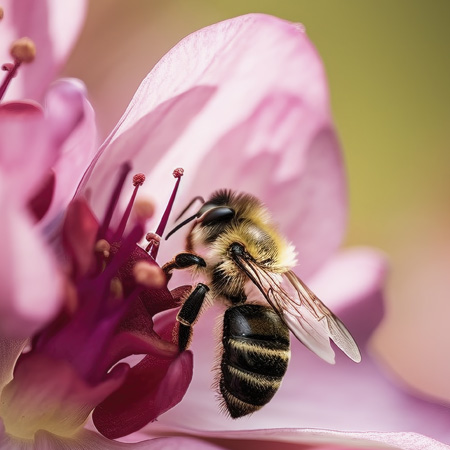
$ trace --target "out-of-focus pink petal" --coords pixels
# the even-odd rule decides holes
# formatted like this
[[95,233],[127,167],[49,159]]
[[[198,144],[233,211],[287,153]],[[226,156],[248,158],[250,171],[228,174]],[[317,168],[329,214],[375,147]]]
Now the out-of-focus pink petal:
[[[74,135],[76,131],[86,133],[90,139],[85,142],[90,144],[86,150],[90,156],[91,148],[95,143],[95,133],[94,114],[91,106],[86,98],[87,92],[85,86],[80,80],[74,79],[62,79],[53,83],[48,90],[45,97],[44,107],[46,117],[51,126],[52,139],[58,144],[63,145],[67,145],[67,140]],[[86,129],[78,129],[85,120],[88,121]],[[74,143],[70,142],[65,152],[69,152]]]
[[130,370],[129,374],[124,384],[94,410],[93,417],[94,424],[101,433],[107,437],[113,439],[127,435],[138,430],[150,422],[155,420],[164,412],[176,405],[183,397],[189,385],[192,375],[192,355],[191,351],[186,351],[173,360],[156,358],[151,355],[147,356]]
[[[0,123],[0,169],[5,183],[10,194],[21,202],[30,201],[41,188],[43,182],[60,156],[61,148],[84,117],[86,102],[83,89],[77,84],[63,81],[54,85],[48,92],[45,117],[32,108],[21,110],[20,115],[16,111],[3,114]],[[74,167],[78,170],[72,182],[71,193],[80,176],[81,168]],[[83,167],[87,164],[83,162]]]
[[[48,94],[46,106],[50,115],[56,120],[52,120],[52,127],[60,130],[62,143],[58,159],[53,169],[56,180],[55,189],[51,205],[40,227],[45,227],[65,208],[74,195],[76,188],[93,157],[97,147],[97,140],[95,120],[95,115],[92,107],[86,97],[85,86],[77,79],[62,79],[52,85]],[[59,121],[55,119],[59,114]]]
[[12,114],[16,117],[23,114],[26,118],[31,114],[35,114],[39,115],[44,114],[41,105],[36,102],[32,101],[23,101],[15,101],[7,102],[0,104],[0,119],[8,116]]
[[34,113],[27,114],[10,114],[0,120],[0,169],[4,184],[10,195],[23,202],[30,198],[39,187],[45,175],[57,158],[57,148],[52,141],[47,129],[45,120],[42,115]]
[[7,190],[4,184],[0,186],[0,203],[3,216],[0,222],[0,233],[2,237],[0,251],[1,255],[0,282],[1,295],[0,300],[0,333],[13,337],[29,337],[56,314],[60,306],[61,278],[55,262],[49,250],[44,244],[41,237],[33,227],[31,220],[25,212],[11,199],[11,192]]
[[[362,338],[362,361],[359,365],[354,363],[337,350],[336,366],[328,365],[292,337],[291,341],[292,353],[289,366],[280,389],[271,402],[252,416],[233,421],[221,414],[214,393],[210,388],[214,378],[211,371],[216,359],[215,346],[218,338],[213,331],[219,308],[213,308],[203,315],[195,327],[192,349],[194,356],[194,377],[186,395],[182,402],[159,419],[149,430],[160,425],[197,429],[210,430],[227,431],[232,430],[284,428],[315,428],[346,431],[406,432],[411,431],[427,435],[444,442],[450,442],[450,432],[448,426],[450,419],[450,409],[416,399],[400,391],[385,378],[366,350],[364,343],[379,319],[382,299],[380,285],[385,268],[385,260],[375,253],[367,250],[353,250],[338,257],[345,270],[340,269],[337,262],[328,267],[328,275],[317,275],[317,280],[321,279],[321,286],[315,284],[315,289],[325,303],[329,303],[357,338]],[[354,284],[360,286],[351,293],[346,287],[344,292],[349,296],[349,302],[342,302],[346,298],[338,293],[327,298],[328,287],[321,288],[322,284],[335,284],[337,290],[346,286],[355,275]],[[347,282],[337,282],[338,274],[346,277]]]
[[55,359],[43,354],[29,353],[21,355],[14,369],[14,379],[4,387],[1,393],[0,414],[7,432],[14,436],[32,439],[36,431],[43,429],[65,436],[75,432],[83,425],[92,409],[101,401],[122,384],[128,370],[128,366],[124,364],[117,365],[99,383],[90,383],[85,381],[69,362],[59,359]]
[[50,170],[42,183],[40,188],[36,194],[29,200],[28,205],[30,211],[37,221],[40,221],[44,217],[48,210],[51,204],[53,198],[55,187],[56,180],[54,172]]
[[[331,120],[325,76],[319,57],[301,27],[273,17],[255,14],[229,20],[198,31],[183,40],[162,59],[143,82],[118,125],[102,147],[101,154],[84,181],[82,191],[91,187],[94,210],[100,214],[105,203],[105,183],[111,184],[110,175],[124,160],[132,160],[135,170],[150,173],[140,193],[166,198],[170,191],[170,174],[174,167],[185,167],[182,192],[178,205],[186,203],[195,195],[207,196],[216,188],[234,188],[248,191],[262,198],[273,212],[284,233],[299,246],[302,275],[312,274],[337,246],[343,235],[346,211],[346,190],[339,146]],[[159,253],[162,262],[181,241],[176,239]],[[158,220],[163,208],[161,204],[154,217]]]
[[66,0],[62,2],[58,0],[4,0],[2,4],[4,15],[0,30],[0,58],[1,64],[11,61],[9,53],[9,48],[13,41],[24,36],[31,38],[36,44],[37,52],[35,60],[30,64],[21,66],[18,74],[9,87],[5,97],[14,100],[28,98],[41,101],[49,83],[56,77],[57,73],[66,59],[74,44],[83,23],[87,4],[86,0]]
[[85,275],[91,269],[94,262],[93,255],[93,251],[99,226],[89,207],[84,199],[77,199],[68,205],[62,231],[62,241],[66,252],[70,257],[73,272],[76,276]]

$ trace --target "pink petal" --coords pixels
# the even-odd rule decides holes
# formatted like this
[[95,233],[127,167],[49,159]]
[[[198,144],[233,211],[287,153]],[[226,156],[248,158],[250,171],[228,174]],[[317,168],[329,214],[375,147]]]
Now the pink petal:
[[92,268],[93,262],[93,251],[95,244],[99,227],[98,223],[84,199],[77,199],[69,204],[67,208],[62,231],[62,238],[65,251],[69,256],[73,266],[72,269],[77,276],[84,275]]
[[42,116],[34,113],[27,114],[9,114],[0,121],[0,165],[3,181],[10,195],[15,196],[19,201],[26,202],[40,186],[43,178],[57,158],[57,148],[52,142],[46,126],[45,120]]
[[[450,419],[450,409],[416,399],[399,390],[385,378],[368,353],[364,343],[379,321],[382,298],[380,292],[385,265],[384,260],[379,254],[365,250],[351,250],[337,257],[346,270],[340,270],[337,262],[331,263],[327,270],[328,274],[318,275],[322,284],[313,286],[318,294],[326,293],[328,285],[336,288],[336,295],[322,295],[322,300],[329,303],[348,327],[362,343],[362,363],[355,364],[338,351],[336,366],[328,365],[294,339],[291,340],[292,351],[291,362],[280,389],[271,402],[252,416],[233,421],[220,413],[214,392],[210,388],[213,382],[211,369],[214,365],[217,337],[213,330],[218,314],[218,308],[213,308],[201,317],[195,328],[192,350],[194,354],[194,377],[186,395],[182,402],[159,419],[158,423],[147,429],[153,433],[159,424],[175,428],[189,428],[201,434],[206,431],[217,430],[222,432],[221,436],[229,438],[229,430],[288,428],[314,428],[345,431],[364,432],[368,430],[379,432],[398,432],[413,431],[450,443],[450,432],[448,426]],[[347,288],[343,292],[349,296],[348,302],[338,291],[351,284],[352,278],[359,287],[351,293]]]
[[[211,26],[188,36],[166,55],[143,82],[118,125],[102,147],[102,153],[84,181],[82,189],[92,189],[93,209],[101,215],[106,200],[105,187],[112,185],[111,174],[123,161],[131,160],[136,171],[150,173],[141,193],[164,199],[169,197],[171,170],[180,166],[186,170],[179,205],[183,206],[195,195],[208,196],[213,189],[227,187],[250,191],[267,203],[286,235],[295,242],[302,258],[302,276],[314,272],[339,243],[344,232],[346,209],[346,189],[339,145],[331,121],[324,70],[315,49],[299,26],[266,15],[247,15]],[[165,261],[181,241],[181,237],[162,249],[161,261]],[[155,221],[160,217],[164,205],[160,202]]]
[[[36,447],[31,447],[46,450],[58,450],[65,448],[72,450],[119,450],[124,449],[161,450],[175,450],[179,449],[188,450],[219,450],[223,447],[194,438],[190,437],[174,437],[146,440],[141,442],[131,443],[127,443],[110,440],[92,431],[84,430],[72,438],[67,438],[59,437],[43,431],[37,433],[35,437],[35,443]],[[0,444],[2,443],[0,434]],[[22,449],[27,450],[27,446]]]
[[3,422],[8,433],[30,438],[41,428],[63,435],[73,432],[82,427],[92,409],[112,392],[122,384],[129,367],[125,364],[116,365],[99,383],[86,382],[69,362],[59,359],[55,359],[44,354],[31,352],[21,356],[14,369],[14,379],[2,389],[0,409]]
[[127,435],[138,430],[178,403],[183,398],[192,376],[192,353],[188,351],[181,354],[173,360],[156,358],[151,355],[147,356],[130,370],[129,374],[124,384],[94,410],[93,417],[94,424],[101,433],[107,437],[113,439]]
[[0,333],[8,336],[20,338],[30,336],[55,315],[59,309],[61,297],[61,277],[53,257],[44,244],[41,237],[33,227],[30,218],[13,200],[9,191],[5,189],[5,185],[0,185],[0,203],[2,207],[3,218],[0,222],[0,232],[2,236],[0,278]]
[[30,64],[21,66],[18,76],[12,81],[6,94],[7,99],[18,99],[29,98],[41,101],[48,85],[56,76],[62,65],[65,61],[74,44],[83,23],[87,2],[83,0],[69,0],[62,2],[58,0],[4,0],[2,4],[4,15],[0,30],[1,37],[0,60],[2,64],[11,61],[9,54],[9,48],[13,41],[24,36],[31,38],[36,44],[37,52],[36,59]]
[[[444,444],[426,436],[411,432],[391,433],[369,432],[338,432],[329,430],[280,428],[276,429],[249,430],[221,432],[210,431],[206,432],[200,432],[188,429],[181,429],[177,431],[187,436],[200,437],[221,445],[225,448],[248,450],[262,450],[275,448],[282,450],[306,449],[313,450],[366,450],[374,448],[380,449],[421,450],[449,450],[450,446]],[[162,434],[166,435],[174,432],[173,429],[161,427]]]
[[[95,115],[91,105],[87,100],[85,87],[80,81],[73,79],[63,79],[52,85],[46,98],[48,99],[47,107],[51,110],[47,113],[56,118],[52,122],[52,127],[59,129],[62,143],[58,160],[53,168],[56,179],[55,190],[50,208],[41,226],[44,227],[62,211],[73,197],[74,193],[96,150],[97,139],[96,132]],[[56,120],[58,114],[60,119]]]
[[[22,203],[30,199],[41,189],[42,185],[50,170],[60,156],[61,147],[84,117],[86,102],[83,89],[77,84],[66,82],[58,82],[49,91],[47,97],[46,117],[36,113],[35,109],[22,110],[20,114],[11,111],[2,113],[2,119],[0,123],[0,164],[2,175],[7,185],[6,189]],[[79,180],[81,173],[75,172],[75,183]],[[81,171],[75,164],[75,170]]]

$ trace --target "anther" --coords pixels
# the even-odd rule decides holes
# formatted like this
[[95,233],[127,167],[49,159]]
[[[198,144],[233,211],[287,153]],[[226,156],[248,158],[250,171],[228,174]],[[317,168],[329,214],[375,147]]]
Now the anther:
[[179,177],[180,179],[182,175],[183,177],[184,172],[184,169],[182,168],[178,168],[173,171],[173,176],[178,179]]
[[143,223],[152,217],[154,213],[155,207],[154,203],[148,199],[140,198],[135,201],[133,208],[133,213],[134,217],[139,223]]
[[0,100],[2,99],[5,93],[7,88],[11,81],[16,75],[19,68],[22,63],[29,63],[33,61],[35,57],[36,53],[36,48],[34,42],[30,39],[26,37],[19,39],[13,43],[10,49],[10,53],[14,60],[14,64],[7,63],[2,65],[2,69],[8,71],[3,82],[0,86]]
[[142,186],[146,178],[144,174],[142,173],[138,173],[133,176],[133,186]]
[[133,182],[134,190],[132,194],[126,209],[123,215],[119,225],[114,235],[114,240],[120,240],[125,230],[126,225],[130,216],[131,212],[139,187],[142,186],[145,180],[145,175],[141,173],[133,175]]
[[[156,235],[161,236],[163,235],[166,226],[173,206],[176,195],[182,176],[185,170],[181,168],[178,168],[173,171],[173,175],[177,180],[171,196],[157,229],[155,233]],[[154,260],[157,255],[159,246],[154,245],[150,250],[149,245],[146,251],[150,251],[150,256],[152,256]]]
[[24,37],[17,40],[12,44],[10,49],[10,53],[14,60],[21,63],[31,63],[35,59],[36,53],[36,47],[34,43],[29,37]]
[[110,285],[110,292],[113,298],[117,300],[123,299],[124,295],[123,286],[119,278],[115,277],[111,280]]
[[159,266],[143,261],[138,261],[133,268],[133,273],[135,280],[138,284],[142,285],[148,288],[160,288],[164,286],[166,281],[166,278],[164,273]]
[[94,249],[96,253],[102,254],[105,259],[109,258],[110,254],[111,245],[104,239],[100,239],[100,240],[96,242]]
[[149,252],[152,248],[153,247],[159,247],[160,243],[161,237],[155,233],[150,232],[146,234],[146,239],[149,243],[146,248],[146,252]]
[[2,7],[0,7],[0,20],[2,20],[4,16],[4,11]]

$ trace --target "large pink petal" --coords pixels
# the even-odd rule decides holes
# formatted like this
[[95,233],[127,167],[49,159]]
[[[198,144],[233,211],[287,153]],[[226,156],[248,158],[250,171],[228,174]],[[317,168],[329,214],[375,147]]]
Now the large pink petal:
[[[35,439],[35,448],[41,450],[59,450],[63,449],[78,450],[132,450],[136,449],[149,450],[176,450],[180,449],[187,450],[221,450],[223,447],[194,438],[190,437],[173,437],[154,439],[133,443],[128,443],[113,441],[106,438],[93,431],[84,430],[76,436],[69,438],[59,437],[46,432],[37,432]],[[22,450],[28,450],[25,446]]]
[[12,81],[5,98],[15,100],[26,98],[41,100],[50,82],[56,77],[57,73],[66,59],[74,44],[83,23],[87,2],[83,0],[66,0],[62,2],[58,0],[5,0],[1,3],[4,10],[4,17],[0,27],[0,60],[2,64],[11,61],[9,54],[9,47],[13,41],[24,36],[31,38],[35,42],[37,49],[35,62],[21,67],[18,76]]
[[1,183],[0,188],[0,203],[3,216],[0,222],[1,245],[0,274],[0,333],[13,337],[29,337],[56,314],[60,306],[61,296],[61,278],[54,259],[44,244],[41,237],[33,227],[32,222],[27,213],[16,204],[10,192]]
[[[210,431],[206,432],[200,432],[186,428],[178,431],[184,436],[198,436],[218,444],[223,448],[235,450],[268,450],[274,448],[284,450],[368,450],[373,448],[387,450],[393,449],[404,450],[450,450],[449,446],[426,436],[411,432],[400,432],[396,433],[382,432],[338,432],[329,430],[281,428],[273,429],[249,430],[221,432]],[[161,435],[169,435],[173,433],[173,429],[161,427]]]
[[[270,16],[260,15],[247,15],[211,26],[188,36],[165,56],[143,82],[118,125],[102,147],[101,154],[84,181],[82,189],[92,189],[93,209],[101,215],[106,199],[104,184],[112,185],[111,174],[123,161],[131,160],[135,170],[151,174],[141,192],[158,198],[157,221],[171,189],[170,174],[175,167],[182,166],[186,170],[179,205],[183,205],[194,195],[208,196],[213,189],[226,187],[247,190],[259,196],[269,205],[287,236],[297,244],[302,258],[301,274],[311,274],[337,246],[343,235],[346,211],[346,190],[339,146],[331,120],[325,76],[320,59],[301,27]],[[161,262],[171,253],[162,249]],[[172,252],[179,242],[175,240],[170,246]]]
[[[291,339],[292,355],[289,367],[280,389],[271,402],[252,416],[233,421],[220,413],[214,392],[209,388],[214,380],[211,372],[215,359],[215,345],[217,338],[213,330],[218,312],[217,307],[209,311],[196,324],[192,349],[194,354],[194,377],[186,395],[182,402],[160,418],[157,424],[147,428],[150,432],[157,429],[158,424],[204,431],[221,430],[227,438],[229,430],[285,428],[316,428],[345,431],[364,432],[368,430],[379,432],[417,432],[445,442],[450,442],[450,409],[411,397],[399,390],[385,378],[368,353],[364,344],[381,317],[381,283],[385,269],[385,263],[378,253],[360,249],[347,252],[337,257],[346,270],[341,270],[336,262],[322,278],[321,285],[313,286],[324,301],[330,300],[330,304],[362,345],[362,362],[356,365],[337,350],[336,366],[328,365],[304,347],[297,340]],[[346,289],[348,297],[339,299],[340,294],[324,296],[334,285],[337,291],[353,284],[360,286],[351,293]],[[365,283],[361,283],[358,279],[365,278]]]

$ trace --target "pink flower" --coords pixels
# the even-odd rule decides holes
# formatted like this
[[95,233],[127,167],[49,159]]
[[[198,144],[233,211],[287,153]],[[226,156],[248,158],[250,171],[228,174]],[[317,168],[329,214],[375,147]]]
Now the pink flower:
[[[84,86],[76,80],[60,80],[52,85],[48,85],[70,49],[78,32],[85,7],[85,2],[67,2],[67,12],[56,1],[4,1],[2,11],[3,19],[0,24],[1,43],[0,50],[6,71],[0,87],[0,97],[14,99],[0,103],[0,157],[2,210],[4,215],[2,222],[3,239],[1,280],[3,292],[0,302],[0,332],[16,338],[28,337],[54,316],[60,307],[60,277],[53,257],[44,247],[44,243],[37,229],[45,230],[62,211],[73,195],[77,185],[91,158],[94,147],[95,129],[93,111],[85,97]],[[70,15],[71,22],[66,35],[58,41],[63,13]],[[31,255],[39,255],[40,264],[36,265]],[[32,224],[37,220],[41,220],[37,227]],[[42,101],[42,107],[36,100]]]
[[[448,410],[404,395],[385,380],[368,354],[365,346],[382,313],[381,288],[385,273],[384,257],[369,249],[355,249],[336,253],[345,229],[346,207],[345,176],[338,141],[332,123],[323,66],[301,27],[265,15],[248,15],[211,26],[186,38],[164,57],[142,84],[117,127],[102,146],[79,187],[77,198],[69,206],[62,230],[63,248],[69,264],[63,312],[33,337],[30,352],[20,355],[11,383],[11,373],[21,346],[17,341],[1,340],[2,364],[0,370],[1,408],[7,432],[0,435],[3,447],[16,445],[20,439],[12,434],[20,417],[30,418],[31,426],[22,436],[33,440],[36,448],[204,448],[237,448],[241,440],[244,448],[271,446],[290,448],[289,442],[314,446],[340,446],[414,449],[449,448],[425,435],[448,441]],[[179,402],[190,382],[191,352],[174,353],[169,336],[173,323],[173,310],[152,323],[154,313],[175,306],[176,295],[170,295],[164,286],[155,292],[145,285],[136,290],[136,274],[129,270],[138,259],[155,270],[150,257],[134,244],[144,229],[139,217],[126,228],[127,206],[133,188],[130,183],[123,185],[130,164],[148,177],[139,193],[159,199],[169,197],[167,174],[180,165],[186,170],[180,206],[196,195],[208,195],[216,188],[226,187],[252,192],[266,202],[283,232],[297,247],[300,264],[296,271],[344,321],[363,349],[363,362],[358,366],[339,354],[336,366],[327,365],[293,339],[291,365],[278,394],[263,410],[236,422],[220,414],[210,385],[215,346],[211,325],[219,311],[212,307],[195,326],[193,346],[194,376],[183,401],[155,422],[125,438],[136,444],[114,443],[94,431],[80,428],[92,408],[95,425],[110,438],[125,436]],[[159,260],[163,263],[184,247],[180,232],[160,248]],[[132,353],[150,354],[131,369],[119,359]],[[44,285],[52,278],[52,270],[40,275],[38,286]],[[114,289],[110,283],[116,275],[124,292]],[[160,218],[165,203],[157,201],[155,217]],[[33,446],[32,440],[20,441],[24,448]],[[42,246],[41,251],[51,259],[50,250]],[[26,250],[32,261],[36,249]],[[103,240],[120,244],[105,247]],[[20,246],[14,245],[11,252],[16,256]],[[156,407],[149,415],[146,406]]]

